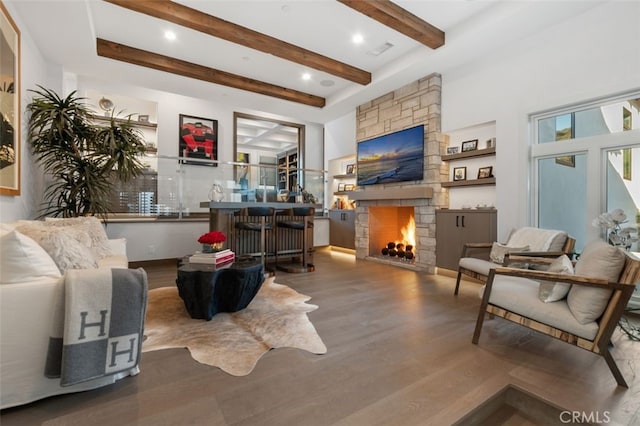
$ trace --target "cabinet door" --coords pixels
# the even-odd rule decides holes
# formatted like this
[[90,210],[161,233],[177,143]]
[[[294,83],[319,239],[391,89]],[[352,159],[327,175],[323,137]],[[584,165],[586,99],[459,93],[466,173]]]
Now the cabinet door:
[[460,233],[460,227],[461,215],[459,212],[445,211],[436,211],[436,266],[448,269],[456,270],[457,268],[462,248]]
[[[447,211],[436,211],[436,266],[453,270],[457,270],[459,260],[465,243],[495,242],[497,237],[497,216],[495,210],[487,211],[447,210]],[[476,256],[488,258],[488,253],[484,256]]]
[[355,211],[345,210],[329,210],[330,228],[330,245],[351,249],[355,249]]

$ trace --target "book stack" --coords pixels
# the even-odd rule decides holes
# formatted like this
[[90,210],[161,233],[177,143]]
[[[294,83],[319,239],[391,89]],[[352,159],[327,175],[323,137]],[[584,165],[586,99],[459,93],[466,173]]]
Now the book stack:
[[189,263],[212,264],[219,268],[230,265],[234,262],[235,258],[235,253],[229,249],[226,249],[221,251],[212,253],[201,253],[199,252],[194,254],[189,257]]

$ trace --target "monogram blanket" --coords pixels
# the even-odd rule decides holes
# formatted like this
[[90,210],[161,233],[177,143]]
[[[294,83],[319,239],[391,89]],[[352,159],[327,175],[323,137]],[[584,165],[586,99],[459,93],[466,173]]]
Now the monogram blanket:
[[68,269],[65,275],[64,296],[56,299],[63,302],[65,306],[59,306],[54,315],[45,371],[46,377],[61,377],[61,386],[67,386],[93,379],[137,368],[140,355],[147,299],[147,277],[144,269],[101,269]]

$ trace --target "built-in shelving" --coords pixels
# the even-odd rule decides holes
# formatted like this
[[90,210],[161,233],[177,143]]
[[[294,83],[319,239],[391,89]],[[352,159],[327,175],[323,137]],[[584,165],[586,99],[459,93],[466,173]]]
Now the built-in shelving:
[[469,180],[457,181],[441,182],[442,187],[446,188],[457,187],[473,186],[492,185],[496,185],[496,180],[494,176],[489,178],[477,179]]
[[493,147],[484,149],[469,151],[452,154],[443,155],[441,158],[444,161],[452,161],[465,159],[478,157],[496,155],[496,149],[497,148]]
[[[134,120],[130,120],[125,118],[115,118],[116,122],[121,124],[128,123],[136,127],[141,127],[153,129],[157,129],[157,123],[146,122]],[[111,121],[111,116],[107,117],[96,115],[92,115],[91,118],[96,121],[103,122],[107,123]]]

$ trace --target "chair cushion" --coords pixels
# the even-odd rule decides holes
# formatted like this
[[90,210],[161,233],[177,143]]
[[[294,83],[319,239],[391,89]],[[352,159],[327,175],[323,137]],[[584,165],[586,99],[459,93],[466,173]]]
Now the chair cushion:
[[475,258],[469,257],[459,259],[459,267],[467,269],[483,275],[488,276],[490,269],[495,269],[498,265],[492,262],[486,260]]
[[552,303],[544,303],[538,297],[538,289],[539,285],[537,281],[524,278],[497,275],[494,279],[489,302],[506,310],[562,330],[589,340],[593,340],[598,330],[598,324],[594,321],[582,323],[578,322],[570,310],[566,301],[562,300]]
[[492,262],[499,264],[503,263],[505,255],[508,253],[514,253],[526,251],[529,251],[529,246],[527,245],[520,246],[506,245],[496,242],[494,242],[489,256]]
[[[564,299],[571,289],[571,284],[560,282],[544,281],[540,281],[538,297],[542,301],[546,303],[558,301]],[[565,255],[563,255],[554,260],[549,266],[547,270],[549,272],[572,275],[574,274],[574,268],[570,259]]]
[[[619,277],[626,260],[624,253],[618,248],[610,245],[600,239],[588,244],[584,249],[575,267],[575,275],[604,279],[611,282],[618,282]],[[574,285],[567,296],[567,303],[572,313],[581,324],[596,320],[603,314],[613,290]]]
[[530,227],[522,227],[513,231],[509,237],[507,243],[510,246],[523,246],[528,245],[530,251],[561,251],[567,238],[567,232],[556,230],[552,230]]

